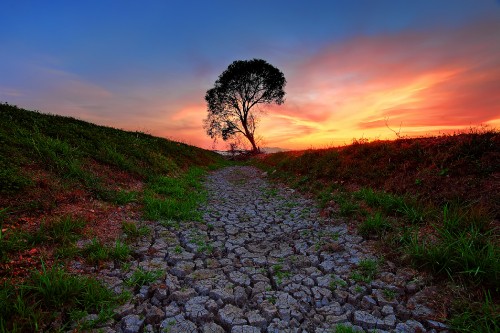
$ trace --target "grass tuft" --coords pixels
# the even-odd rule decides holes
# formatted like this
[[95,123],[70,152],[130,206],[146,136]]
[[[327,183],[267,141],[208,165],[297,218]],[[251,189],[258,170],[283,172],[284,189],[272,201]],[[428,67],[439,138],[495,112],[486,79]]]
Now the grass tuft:
[[135,287],[140,287],[144,285],[149,284],[155,281],[162,276],[163,272],[161,270],[149,271],[141,267],[140,267],[134,271],[132,275],[126,282],[127,285]]
[[61,330],[68,329],[71,321],[70,312],[81,311],[98,314],[102,320],[109,319],[109,315],[117,303],[117,296],[95,279],[70,274],[58,267],[47,269],[42,264],[42,271],[33,271],[28,280],[17,286],[4,282],[0,292],[0,330],[5,331],[17,332],[34,331],[48,331],[50,322],[59,322],[58,326],[49,328],[50,330]]
[[376,235],[380,237],[386,232],[392,228],[391,224],[389,222],[386,217],[381,214],[380,212],[376,212],[376,213],[368,217],[358,226],[358,233],[364,237],[368,237],[371,235]]
[[205,194],[202,189],[201,178],[204,174],[204,170],[197,167],[191,167],[187,172],[177,177],[159,177],[153,180],[148,188],[145,192],[144,203],[145,203],[144,212],[145,217],[152,220],[167,219],[178,221],[183,220],[191,220],[197,221],[201,220],[201,214],[197,209],[201,203],[205,198]]

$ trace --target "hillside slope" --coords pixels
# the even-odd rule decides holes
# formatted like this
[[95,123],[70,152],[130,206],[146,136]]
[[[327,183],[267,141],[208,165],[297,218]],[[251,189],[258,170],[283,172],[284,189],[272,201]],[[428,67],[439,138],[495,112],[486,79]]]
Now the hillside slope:
[[75,195],[74,191],[80,190],[94,198],[109,201],[117,200],[121,192],[131,190],[137,182],[147,180],[158,175],[175,174],[191,166],[205,166],[218,160],[218,155],[199,148],[137,132],[129,132],[93,124],[72,118],[44,114],[25,110],[6,104],[0,104],[0,207],[9,207],[10,214],[36,214],[37,209],[45,209],[57,206],[58,202],[66,200]]
[[[66,330],[78,323],[79,329],[85,329],[109,319],[118,305],[131,299],[128,293],[116,294],[96,280],[92,273],[99,272],[106,265],[127,266],[134,254],[132,243],[151,232],[147,224],[154,221],[199,220],[197,207],[202,200],[201,179],[206,170],[223,162],[220,155],[199,148],[137,132],[130,132],[97,125],[67,117],[43,114],[18,108],[7,104],[0,104],[0,332],[53,331]],[[98,317],[85,321],[78,321],[90,314]]]
[[[194,166],[205,167],[221,160],[217,154],[199,148],[137,132],[130,132],[97,125],[71,118],[29,111],[6,104],[0,104],[0,221],[5,239],[14,230],[34,231],[42,223],[64,216],[78,217],[86,220],[89,237],[96,236],[105,241],[116,237],[123,219],[132,212],[140,215],[145,200],[144,191],[160,176],[178,177]],[[0,257],[6,263],[12,251],[0,248]],[[13,265],[1,272],[4,276],[12,273]],[[30,254],[24,254],[25,260]]]

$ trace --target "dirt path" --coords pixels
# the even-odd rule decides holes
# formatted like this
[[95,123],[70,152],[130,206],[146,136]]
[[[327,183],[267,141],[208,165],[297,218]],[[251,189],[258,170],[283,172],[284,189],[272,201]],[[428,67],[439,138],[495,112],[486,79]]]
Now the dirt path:
[[116,268],[104,271],[104,280],[119,292],[123,287],[123,281],[137,267],[165,272],[157,283],[137,289],[133,300],[119,309],[114,322],[103,327],[103,331],[140,332],[334,332],[337,325],[352,326],[354,330],[384,332],[430,332],[444,330],[443,324],[425,319],[432,315],[432,310],[421,303],[423,283],[408,270],[389,269],[365,249],[363,239],[356,235],[349,234],[345,224],[323,220],[314,202],[289,189],[272,187],[261,171],[252,167],[228,167],[210,174],[205,183],[209,201],[202,207],[204,223],[164,223],[154,227],[154,234],[137,243],[137,259],[126,274]]

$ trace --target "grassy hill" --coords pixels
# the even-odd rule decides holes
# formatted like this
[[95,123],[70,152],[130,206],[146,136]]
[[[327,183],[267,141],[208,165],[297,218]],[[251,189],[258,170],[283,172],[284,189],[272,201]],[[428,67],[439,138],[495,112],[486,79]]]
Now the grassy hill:
[[[130,249],[123,239],[123,235],[134,236],[143,233],[140,221],[151,219],[200,219],[195,209],[203,195],[200,190],[200,178],[207,169],[223,162],[219,155],[199,148],[137,132],[130,132],[97,125],[71,118],[33,112],[5,104],[0,104],[0,331],[34,331],[44,329],[44,325],[53,321],[65,324],[76,313],[97,312],[105,316],[119,299],[93,279],[73,274],[67,264],[75,258],[97,266],[107,260],[124,261],[130,254]],[[85,248],[76,244],[86,240]]]
[[[328,149],[276,153],[259,158],[256,164],[268,170],[270,176],[287,183],[300,190],[314,194],[321,203],[325,214],[347,218],[352,230],[373,241],[374,245],[386,258],[400,265],[411,265],[431,273],[449,294],[461,295],[455,299],[453,323],[463,331],[472,332],[492,332],[498,329],[500,300],[500,133],[495,130],[472,130],[468,133],[434,137],[368,142],[355,140],[351,145]],[[435,300],[442,307],[446,300]]]

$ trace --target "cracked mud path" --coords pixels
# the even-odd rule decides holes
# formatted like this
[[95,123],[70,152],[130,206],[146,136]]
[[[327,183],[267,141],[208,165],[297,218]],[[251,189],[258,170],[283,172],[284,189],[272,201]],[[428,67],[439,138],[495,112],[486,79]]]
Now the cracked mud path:
[[[378,260],[365,247],[361,237],[349,233],[345,224],[321,218],[314,202],[287,188],[277,188],[267,181],[262,171],[252,167],[228,167],[209,174],[205,183],[209,199],[202,208],[204,223],[166,223],[154,225],[154,234],[137,242],[136,259],[131,268],[142,267],[147,270],[160,269],[166,273],[158,283],[140,288],[131,302],[119,308],[114,322],[105,327],[103,331],[139,332],[334,332],[338,324],[352,326],[354,330],[384,332],[433,332],[447,330],[443,324],[425,318],[432,315],[432,310],[422,303],[423,283],[410,271],[402,269],[379,270],[371,279],[359,264]],[[118,291],[124,289],[123,282],[132,272],[124,273],[111,269],[103,272],[103,280]]]

